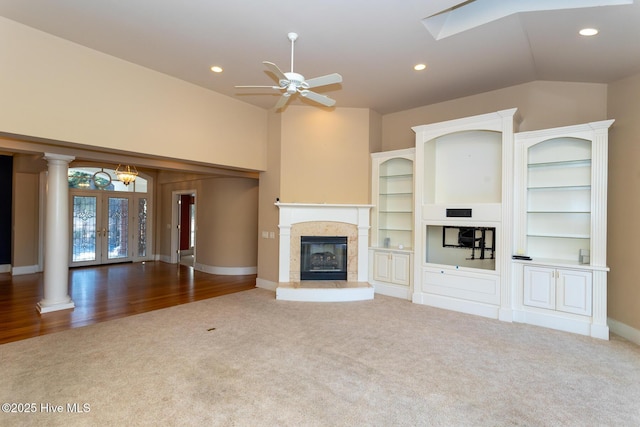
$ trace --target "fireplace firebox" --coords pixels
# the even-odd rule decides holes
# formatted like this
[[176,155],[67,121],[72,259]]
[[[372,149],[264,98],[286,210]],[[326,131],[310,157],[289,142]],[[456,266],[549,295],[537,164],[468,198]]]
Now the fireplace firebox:
[[347,280],[347,236],[301,236],[300,265],[300,280]]

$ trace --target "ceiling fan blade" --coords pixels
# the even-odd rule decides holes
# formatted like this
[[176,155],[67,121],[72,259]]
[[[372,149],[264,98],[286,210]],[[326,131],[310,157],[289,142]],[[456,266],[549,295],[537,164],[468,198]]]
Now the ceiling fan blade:
[[312,91],[306,90],[300,90],[300,94],[304,97],[319,103],[328,107],[333,107],[336,103],[336,101],[324,95],[319,94]]
[[304,86],[308,88],[312,88],[315,87],[328,85],[332,84],[341,83],[342,81],[342,76],[337,73],[327,75],[306,80]]
[[274,86],[272,85],[266,86],[268,85],[236,85],[235,88],[265,88],[278,89],[282,89],[278,86]]
[[283,93],[274,107],[276,110],[282,108],[286,104],[290,97],[290,94],[286,92],[284,93]]
[[276,64],[267,61],[263,61],[263,64],[277,77],[278,81],[282,81],[283,80],[288,81],[288,80],[285,74],[279,68]]

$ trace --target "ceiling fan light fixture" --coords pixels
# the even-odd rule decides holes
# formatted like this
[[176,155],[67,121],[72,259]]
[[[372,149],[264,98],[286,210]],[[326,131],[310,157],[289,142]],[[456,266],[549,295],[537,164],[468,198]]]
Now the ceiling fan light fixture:
[[298,73],[294,72],[294,44],[298,37],[297,33],[288,33],[288,37],[291,43],[291,67],[289,72],[284,72],[274,63],[267,61],[262,62],[278,81],[278,86],[252,85],[246,85],[234,86],[237,88],[270,88],[283,91],[278,101],[275,106],[276,110],[284,107],[292,95],[299,94],[303,97],[327,107],[333,107],[336,101],[324,95],[308,90],[312,88],[342,83],[342,77],[339,73],[334,73],[313,78],[307,80],[304,76]]

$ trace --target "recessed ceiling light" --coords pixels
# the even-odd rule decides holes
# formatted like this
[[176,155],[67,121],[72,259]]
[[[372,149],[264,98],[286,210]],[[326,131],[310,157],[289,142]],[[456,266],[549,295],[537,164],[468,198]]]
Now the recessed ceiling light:
[[422,64],[418,64],[413,67],[415,69],[413,70],[420,71],[425,70],[427,68],[426,64],[424,64],[420,63]]
[[211,69],[214,73],[220,73],[224,70],[221,67],[217,66],[212,66]]
[[594,28],[584,28],[579,31],[579,34],[583,36],[593,36],[597,34],[598,34],[598,30]]

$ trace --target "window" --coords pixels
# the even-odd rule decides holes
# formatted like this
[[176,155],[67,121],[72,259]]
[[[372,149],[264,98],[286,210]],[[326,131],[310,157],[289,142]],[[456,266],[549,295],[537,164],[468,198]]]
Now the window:
[[139,176],[131,184],[127,185],[118,180],[114,169],[91,167],[76,167],[74,168],[69,168],[68,177],[69,189],[75,189],[100,190],[122,192],[127,192],[146,193],[148,184],[147,180]]

